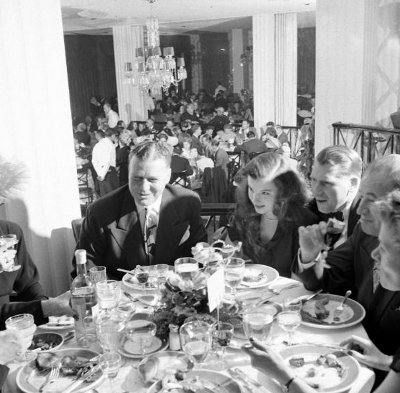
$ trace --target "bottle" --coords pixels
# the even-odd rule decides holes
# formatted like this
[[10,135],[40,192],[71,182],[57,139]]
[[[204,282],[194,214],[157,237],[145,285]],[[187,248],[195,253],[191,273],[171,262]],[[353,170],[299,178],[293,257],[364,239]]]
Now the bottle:
[[86,250],[82,249],[75,250],[77,275],[71,285],[71,305],[75,314],[74,318],[75,332],[75,336],[78,344],[85,347],[89,346],[89,339],[88,335],[93,333],[95,330],[94,326],[88,326],[93,323],[92,307],[97,304],[96,298],[95,287],[87,273],[86,260]]
[[179,351],[181,348],[180,337],[178,331],[179,327],[178,326],[173,324],[169,324],[169,346],[170,350],[175,351]]

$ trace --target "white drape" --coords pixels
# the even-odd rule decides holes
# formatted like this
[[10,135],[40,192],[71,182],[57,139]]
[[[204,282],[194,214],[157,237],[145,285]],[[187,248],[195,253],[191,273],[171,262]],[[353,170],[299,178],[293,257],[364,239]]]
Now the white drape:
[[71,228],[71,220],[80,216],[79,199],[71,123],[71,117],[60,4],[58,0],[2,0],[0,8],[0,53],[2,53],[0,64],[0,115],[2,122],[0,129],[0,153],[11,159],[21,161],[26,165],[28,178],[22,191],[7,203],[0,213],[2,217],[18,223],[22,226],[26,237],[28,248],[39,270],[42,284],[49,295],[54,295],[69,288],[69,276],[74,245]]

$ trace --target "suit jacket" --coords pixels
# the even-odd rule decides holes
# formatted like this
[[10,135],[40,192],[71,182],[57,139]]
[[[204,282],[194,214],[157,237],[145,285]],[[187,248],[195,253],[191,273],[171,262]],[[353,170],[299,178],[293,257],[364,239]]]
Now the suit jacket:
[[324,270],[322,281],[317,282],[313,269],[309,269],[299,274],[307,289],[315,289],[319,286],[328,292],[343,295],[350,288],[353,293],[352,297],[365,307],[366,315],[363,324],[370,338],[380,350],[387,354],[392,354],[400,345],[400,292],[393,292],[385,289],[379,285],[377,290],[373,293],[373,270],[374,262],[371,257],[371,253],[378,245],[378,239],[363,232],[361,226],[357,224],[351,237],[343,244],[328,253],[327,262],[332,268]]
[[7,366],[0,364],[0,392],[2,387],[6,381],[9,370],[9,368]]
[[[127,185],[99,199],[89,206],[83,223],[77,248],[86,249],[89,263],[106,266],[108,276],[112,278],[121,279],[123,274],[117,271],[117,267],[130,270],[139,265],[148,265],[144,244],[142,230],[136,205]],[[167,185],[163,193],[158,226],[155,252],[153,264],[166,264],[173,265],[175,259],[185,256],[191,256],[191,248],[198,242],[206,241],[206,234],[200,214],[200,198],[193,192],[184,188]],[[190,225],[190,236],[183,244],[179,243]]]
[[[355,199],[352,204],[350,208],[348,220],[347,237],[351,236],[357,223],[358,223],[360,217],[357,212],[357,209],[360,201],[359,199]],[[327,221],[327,220],[323,213],[322,213],[318,210],[318,206],[316,200],[314,199],[309,202],[309,203],[307,207],[321,220],[319,221]]]
[[196,149],[199,155],[204,155],[204,150],[202,145],[200,141],[197,137],[198,136],[192,135],[192,140],[191,147]]

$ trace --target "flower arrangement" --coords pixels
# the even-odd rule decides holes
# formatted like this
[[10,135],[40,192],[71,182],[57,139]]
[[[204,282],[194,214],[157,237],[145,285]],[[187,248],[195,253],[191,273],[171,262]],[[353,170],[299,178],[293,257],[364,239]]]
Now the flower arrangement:
[[11,162],[0,156],[0,198],[6,198],[11,197],[12,193],[20,189],[23,183],[26,179],[26,168],[24,163],[18,161],[16,162]]

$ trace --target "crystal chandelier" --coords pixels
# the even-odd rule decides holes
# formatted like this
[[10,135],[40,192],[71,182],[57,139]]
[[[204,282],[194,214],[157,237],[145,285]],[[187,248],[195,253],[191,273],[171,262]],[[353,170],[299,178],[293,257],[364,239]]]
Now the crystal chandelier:
[[[135,59],[135,63],[136,73],[133,72],[133,68],[131,62],[125,63],[125,79],[126,83],[131,83],[138,86],[142,92],[146,92],[150,91],[151,96],[160,96],[162,89],[167,96],[170,85],[177,86],[180,81],[187,79],[187,72],[185,68],[185,62],[183,57],[178,57],[175,62],[173,47],[167,47],[163,48],[163,58],[161,54],[159,28],[158,19],[152,16],[146,20],[145,37],[145,46],[140,48],[136,48]],[[152,5],[156,0],[147,0]]]

